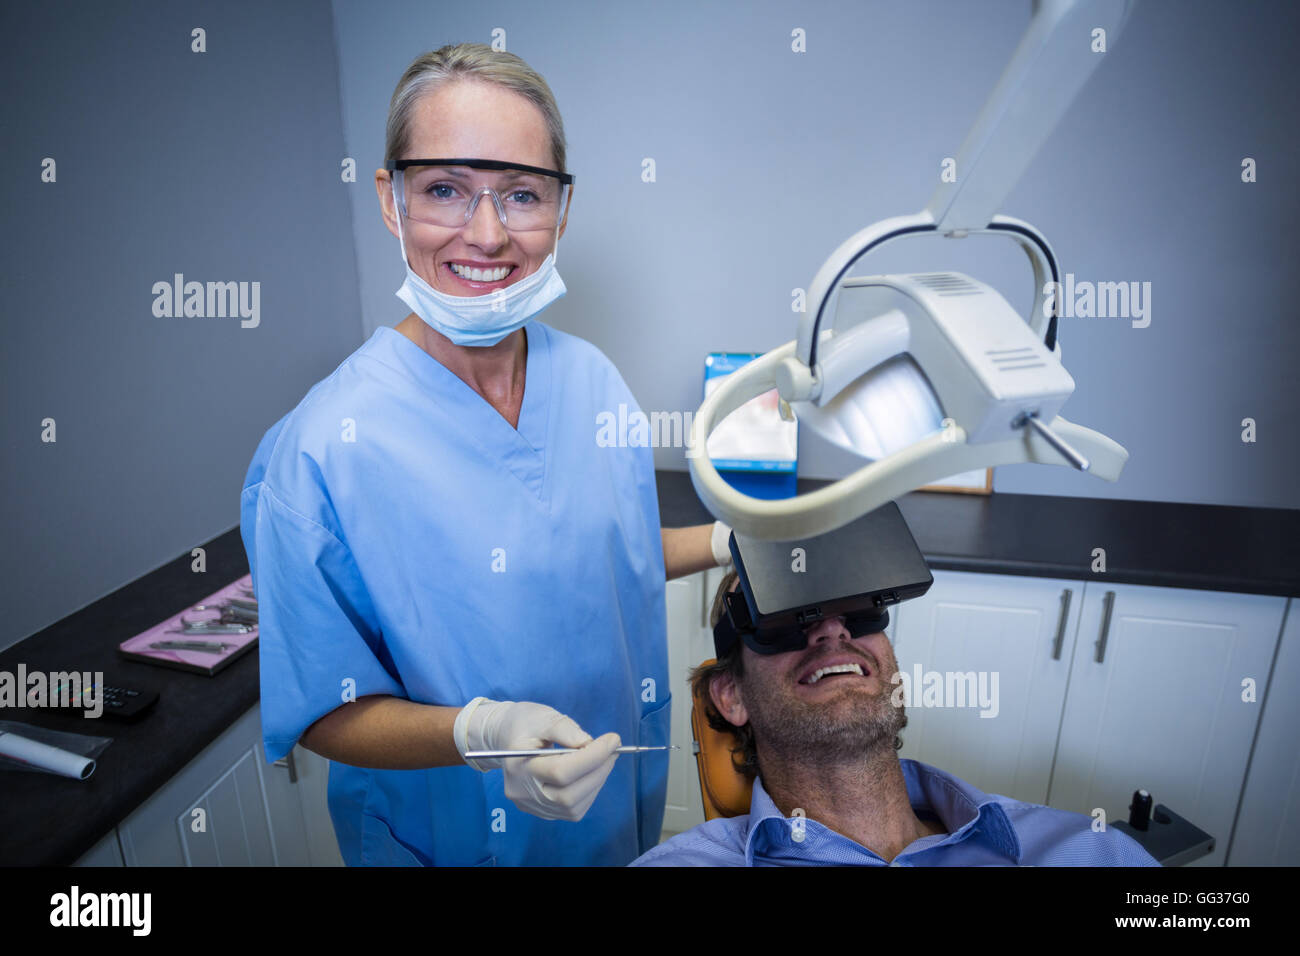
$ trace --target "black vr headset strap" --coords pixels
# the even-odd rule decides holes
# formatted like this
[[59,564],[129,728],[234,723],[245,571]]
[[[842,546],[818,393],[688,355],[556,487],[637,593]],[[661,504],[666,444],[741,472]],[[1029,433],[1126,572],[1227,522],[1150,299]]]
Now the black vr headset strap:
[[732,649],[740,639],[743,630],[753,629],[747,605],[743,593],[739,590],[724,593],[724,610],[713,630],[716,656],[720,659]]

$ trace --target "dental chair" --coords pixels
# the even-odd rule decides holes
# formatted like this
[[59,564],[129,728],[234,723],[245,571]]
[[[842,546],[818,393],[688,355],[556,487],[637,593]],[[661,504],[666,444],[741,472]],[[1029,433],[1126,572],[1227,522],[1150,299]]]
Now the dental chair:
[[[715,730],[709,725],[706,714],[707,703],[700,694],[693,694],[691,717],[693,748],[697,762],[701,793],[706,821],[721,817],[737,816],[749,813],[753,782],[736,768],[731,751],[733,744],[732,735]],[[712,665],[717,660],[712,658],[703,662],[702,666]]]

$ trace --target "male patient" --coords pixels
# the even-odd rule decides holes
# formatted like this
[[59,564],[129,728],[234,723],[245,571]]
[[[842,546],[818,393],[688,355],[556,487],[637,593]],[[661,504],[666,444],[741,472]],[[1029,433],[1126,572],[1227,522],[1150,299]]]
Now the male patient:
[[[898,732],[907,724],[903,708],[891,702],[897,665],[890,642],[883,631],[851,637],[842,618],[831,618],[807,628],[805,649],[758,655],[740,640],[716,663],[692,672],[693,689],[706,691],[716,711],[709,714],[710,724],[736,738],[735,760],[754,781],[749,815],[715,819],[675,836],[637,859],[632,865],[812,865],[923,866],[992,865],[1156,866],[1160,864],[1129,836],[1113,828],[1094,832],[1091,817],[984,793],[935,767],[897,756]],[[713,605],[712,624],[724,613],[723,594],[736,586],[734,569],[723,579]]]

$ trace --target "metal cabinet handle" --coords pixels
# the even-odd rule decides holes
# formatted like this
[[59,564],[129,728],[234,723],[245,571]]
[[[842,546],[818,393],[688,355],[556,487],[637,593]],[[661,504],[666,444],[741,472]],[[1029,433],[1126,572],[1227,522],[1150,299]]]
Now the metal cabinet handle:
[[296,765],[294,759],[294,752],[291,750],[285,757],[273,762],[274,766],[288,769],[290,783],[297,783]]
[[699,572],[700,585],[700,589],[702,597],[701,604],[701,627],[707,629],[709,625],[709,620],[711,608],[711,604],[709,599],[708,586],[709,575],[707,570]]
[[1060,613],[1057,630],[1053,645],[1052,660],[1060,660],[1061,653],[1072,595],[1072,589],[1067,589],[1062,592]]
[[1103,663],[1108,638],[1115,596],[1115,592],[1107,591],[1104,598],[1104,611],[1100,638],[1096,643],[1097,649],[1095,659],[1097,663]]

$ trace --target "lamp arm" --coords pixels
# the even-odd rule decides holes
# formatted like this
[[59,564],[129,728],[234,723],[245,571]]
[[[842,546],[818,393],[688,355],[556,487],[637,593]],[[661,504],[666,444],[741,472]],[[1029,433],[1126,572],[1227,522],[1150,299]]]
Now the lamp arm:
[[987,226],[1039,151],[1122,30],[1132,7],[1132,0],[1035,0],[1030,21],[1022,38],[956,154],[953,181],[939,183],[926,208],[940,233],[980,230]]
[[1055,259],[1042,236],[1028,224],[995,214],[1105,54],[1092,51],[1100,29],[1107,45],[1114,42],[1127,20],[1133,0],[1035,0],[1029,26],[956,155],[956,179],[941,183],[921,213],[882,220],[847,239],[818,270],[809,289],[808,310],[799,322],[797,358],[816,374],[818,337],[833,324],[824,316],[827,303],[853,264],[866,253],[902,236],[933,232],[955,238],[996,231],[1015,238],[1030,257],[1036,280],[1035,306],[1029,322],[1051,352],[1056,350],[1056,316],[1043,316],[1043,288],[1047,281],[1060,282]]

